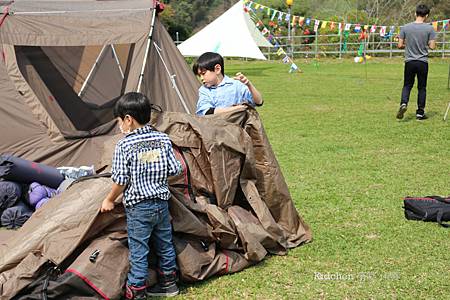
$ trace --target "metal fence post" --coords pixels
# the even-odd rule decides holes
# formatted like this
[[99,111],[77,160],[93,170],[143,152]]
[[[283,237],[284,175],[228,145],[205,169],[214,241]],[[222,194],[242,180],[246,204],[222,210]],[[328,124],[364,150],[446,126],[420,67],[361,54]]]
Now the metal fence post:
[[339,33],[339,59],[343,58],[342,57],[342,30],[343,32],[342,27]]
[[315,33],[315,58],[319,57],[318,56],[318,37],[319,37],[318,33],[319,29],[317,29],[317,31]]
[[442,44],[442,58],[445,58],[445,52],[446,38],[445,40],[446,34],[446,30],[444,26],[443,30],[442,35],[443,33]]

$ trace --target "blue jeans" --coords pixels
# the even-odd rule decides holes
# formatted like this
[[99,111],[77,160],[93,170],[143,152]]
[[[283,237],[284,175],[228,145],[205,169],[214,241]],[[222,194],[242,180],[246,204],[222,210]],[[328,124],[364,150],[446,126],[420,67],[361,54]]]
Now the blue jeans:
[[128,279],[127,284],[139,287],[144,285],[148,276],[148,255],[150,250],[149,241],[153,243],[158,259],[160,271],[164,274],[170,274],[177,270],[176,261],[176,256],[172,240],[172,229],[169,217],[168,201],[158,200],[146,200],[137,204],[130,208],[126,208],[128,236],[130,269],[128,275]]

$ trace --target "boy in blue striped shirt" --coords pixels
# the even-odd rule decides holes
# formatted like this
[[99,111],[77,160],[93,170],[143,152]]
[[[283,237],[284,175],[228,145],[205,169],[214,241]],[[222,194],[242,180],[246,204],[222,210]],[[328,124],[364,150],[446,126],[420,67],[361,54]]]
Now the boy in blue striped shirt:
[[[101,212],[111,211],[114,207],[114,201],[123,192],[123,203],[126,210],[130,264],[125,293],[125,299],[146,299],[146,296],[173,296],[178,294],[179,290],[176,283],[176,256],[172,240],[172,230],[168,207],[168,201],[171,195],[168,186],[168,176],[178,175],[182,170],[181,165],[175,157],[170,139],[166,134],[157,131],[149,125],[151,110],[150,102],[146,96],[139,93],[132,92],[126,94],[119,99],[115,106],[114,115],[118,120],[121,131],[126,135],[116,144],[112,167],[112,177],[113,183],[111,191],[102,202]],[[153,243],[159,263],[159,283],[147,290],[146,283],[148,274],[149,241]]]

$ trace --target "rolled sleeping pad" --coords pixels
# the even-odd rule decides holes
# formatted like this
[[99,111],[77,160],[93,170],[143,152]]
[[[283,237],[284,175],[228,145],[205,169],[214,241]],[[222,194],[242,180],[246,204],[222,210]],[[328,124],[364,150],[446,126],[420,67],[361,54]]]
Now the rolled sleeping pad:
[[28,191],[28,197],[26,197],[27,201],[27,202],[31,207],[36,208],[36,205],[43,199],[52,197],[57,194],[56,190],[40,184],[36,182],[34,182],[30,184]]
[[22,190],[21,185],[15,182],[7,181],[0,181],[0,213],[6,209],[15,205],[18,200],[20,198],[22,194]]
[[32,211],[24,202],[20,201],[14,206],[6,209],[2,214],[0,218],[1,225],[9,229],[16,229],[20,227],[32,216]]
[[33,182],[37,182],[46,186],[56,189],[64,179],[64,176],[55,168],[39,163],[33,162],[7,154],[0,155],[0,178],[6,180],[29,184]]
[[35,208],[36,210],[43,206],[46,203],[51,199],[49,198],[45,197],[47,198],[43,198],[36,204]]

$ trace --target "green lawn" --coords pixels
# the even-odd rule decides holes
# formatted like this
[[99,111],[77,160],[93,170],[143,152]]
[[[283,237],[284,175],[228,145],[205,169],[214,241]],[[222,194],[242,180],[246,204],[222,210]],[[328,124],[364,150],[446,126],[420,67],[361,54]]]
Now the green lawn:
[[276,62],[257,62],[227,61],[225,71],[230,75],[240,70],[247,75],[264,95],[265,104],[259,111],[298,210],[313,230],[313,242],[291,250],[287,256],[271,256],[261,263],[236,274],[213,278],[201,283],[183,286],[181,298],[192,299],[376,299],[390,298],[448,299],[450,250],[450,231],[431,223],[408,221],[403,216],[402,197],[410,195],[450,194],[450,120],[443,122],[442,118],[450,98],[450,92],[447,88],[449,61],[431,60],[428,84],[427,112],[431,119],[424,121],[415,121],[416,87],[411,96],[410,108],[404,121],[398,122],[395,117],[402,85],[403,64],[400,59],[371,60],[365,65],[353,63],[349,58],[344,60],[296,61],[305,73],[288,75],[289,66]]

